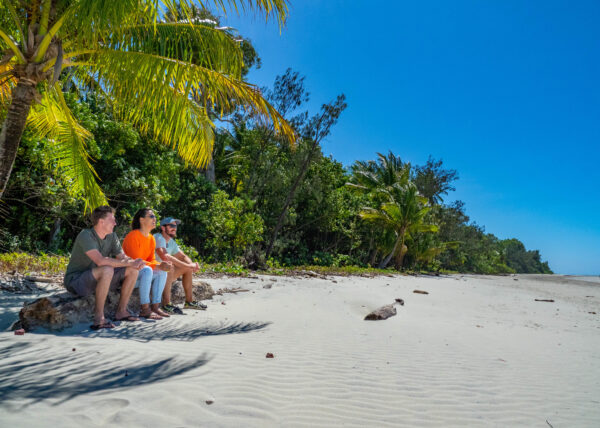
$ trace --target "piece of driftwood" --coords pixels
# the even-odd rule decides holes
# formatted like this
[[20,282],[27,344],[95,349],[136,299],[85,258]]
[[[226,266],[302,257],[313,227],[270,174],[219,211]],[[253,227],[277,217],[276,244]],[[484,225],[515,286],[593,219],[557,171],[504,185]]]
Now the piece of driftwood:
[[542,302],[554,302],[554,300],[552,299],[535,299],[535,301]]
[[239,288],[225,288],[217,290],[218,291],[213,294],[220,295],[227,293],[237,294],[239,292],[248,292],[251,290],[241,288],[237,287]]
[[404,305],[404,300],[397,298],[394,303],[387,305],[381,307],[373,311],[366,316],[365,316],[364,320],[384,320],[388,318],[397,314],[396,308],[393,306],[397,304],[400,305]]
[[[28,331],[38,327],[54,330],[60,330],[82,322],[88,322],[92,321],[95,300],[95,296],[79,297],[65,290],[33,301],[25,303],[19,314],[19,320],[13,324],[12,329],[16,330],[22,328]],[[211,299],[215,293],[210,285],[201,281],[194,280],[192,291],[194,300],[200,300]],[[112,319],[116,310],[121,294],[117,292],[111,292],[107,297],[105,305],[105,315],[108,319]],[[171,291],[171,302],[176,305],[185,302],[185,295],[181,281],[176,281],[173,285]],[[135,289],[130,299],[128,306],[133,313],[140,313],[139,291]]]
[[419,294],[423,294],[427,295],[430,294],[426,291],[420,290],[414,290],[413,293]]

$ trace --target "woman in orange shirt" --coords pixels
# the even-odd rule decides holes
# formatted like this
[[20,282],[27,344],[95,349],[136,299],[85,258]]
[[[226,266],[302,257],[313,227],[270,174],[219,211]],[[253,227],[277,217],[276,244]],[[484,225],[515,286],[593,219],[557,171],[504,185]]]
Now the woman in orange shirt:
[[140,258],[145,261],[146,266],[139,271],[136,286],[140,292],[141,311],[140,316],[152,319],[161,319],[170,316],[160,309],[161,299],[167,276],[167,272],[171,270],[172,266],[172,262],[165,262],[159,263],[155,258],[155,239],[150,232],[156,227],[156,217],[153,211],[148,208],[144,208],[137,211],[132,221],[132,231],[128,233],[123,242],[122,247],[125,254],[135,259]]

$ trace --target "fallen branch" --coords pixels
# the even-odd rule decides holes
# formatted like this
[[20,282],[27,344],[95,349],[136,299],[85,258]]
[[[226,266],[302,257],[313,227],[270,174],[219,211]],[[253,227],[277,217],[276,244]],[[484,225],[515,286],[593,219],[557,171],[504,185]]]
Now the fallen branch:
[[222,295],[226,293],[229,293],[236,294],[239,292],[247,292],[251,291],[247,289],[243,289],[238,287],[239,288],[226,288],[220,289],[216,292],[214,293],[217,295]]
[[542,302],[554,302],[554,300],[552,299],[535,299],[535,301]]

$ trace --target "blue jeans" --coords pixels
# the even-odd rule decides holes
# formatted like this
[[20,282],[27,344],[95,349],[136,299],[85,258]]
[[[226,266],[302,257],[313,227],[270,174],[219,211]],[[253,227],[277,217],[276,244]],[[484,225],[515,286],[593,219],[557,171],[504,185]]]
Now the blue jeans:
[[140,304],[144,305],[149,303],[156,304],[161,302],[163,292],[167,277],[167,272],[159,270],[153,270],[150,266],[145,266],[139,271],[137,280],[134,288],[139,288],[140,296]]

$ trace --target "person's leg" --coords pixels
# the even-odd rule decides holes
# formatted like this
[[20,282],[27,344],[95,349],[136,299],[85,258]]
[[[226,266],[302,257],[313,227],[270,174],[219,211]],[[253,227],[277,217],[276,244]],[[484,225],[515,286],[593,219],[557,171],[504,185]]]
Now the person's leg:
[[178,267],[173,267],[173,269],[167,273],[167,275],[164,290],[162,296],[162,305],[165,306],[169,305],[171,302],[171,291],[172,285],[177,278],[184,272],[184,268]]
[[160,309],[160,305],[167,278],[167,272],[160,270],[155,270],[153,273],[151,293],[151,308],[152,312],[164,317],[169,317],[169,314],[165,312]]
[[183,272],[182,284],[184,289],[186,302],[192,302],[193,300],[192,285],[192,279],[193,273],[191,269],[186,269],[184,273]]
[[207,309],[207,306],[199,301],[194,301],[193,296],[192,283],[193,273],[191,269],[187,269],[183,274],[182,282],[185,294],[185,298],[184,309],[196,309],[203,310]]
[[92,276],[97,280],[95,291],[94,325],[103,325],[106,321],[104,315],[104,307],[110,286],[114,271],[112,267],[108,266],[104,266],[100,267],[92,268]]
[[[121,286],[121,290],[119,303],[115,314],[115,318],[119,320],[124,319],[131,317],[131,315],[127,309],[127,306],[131,295],[136,283],[139,274],[138,270],[131,267],[126,267],[124,274],[124,278]],[[131,318],[132,321],[135,318]]]
[[162,319],[159,317],[151,311],[150,304],[150,296],[152,281],[153,272],[151,267],[145,266],[139,271],[138,275],[137,284],[139,288],[141,309],[140,316],[147,318],[156,319]]

